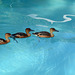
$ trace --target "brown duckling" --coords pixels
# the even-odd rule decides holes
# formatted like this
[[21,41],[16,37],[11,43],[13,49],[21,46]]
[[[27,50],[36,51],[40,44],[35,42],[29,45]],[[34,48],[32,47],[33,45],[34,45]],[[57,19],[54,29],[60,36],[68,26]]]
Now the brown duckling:
[[54,28],[50,28],[50,33],[46,31],[44,31],[32,33],[33,34],[39,37],[47,38],[54,37],[53,31],[54,33],[54,31],[59,32],[59,31]]
[[9,37],[12,35],[10,33],[6,33],[5,36],[6,40],[5,40],[1,38],[0,39],[0,46],[2,44],[6,44],[10,42]]

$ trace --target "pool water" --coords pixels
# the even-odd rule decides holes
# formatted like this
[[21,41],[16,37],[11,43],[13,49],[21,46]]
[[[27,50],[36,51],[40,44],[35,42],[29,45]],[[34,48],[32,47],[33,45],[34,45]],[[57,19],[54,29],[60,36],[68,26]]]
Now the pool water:
[[5,40],[5,33],[10,33],[12,34],[18,32],[25,32],[25,29],[28,28],[35,30],[34,32],[42,31],[49,31],[50,28],[54,28],[60,31],[58,32],[54,32],[55,37],[51,38],[38,38],[32,34],[33,32],[29,32],[33,35],[31,35],[31,37],[19,39],[15,39],[19,42],[18,43],[11,38],[8,39],[10,39],[10,43],[4,45],[0,45],[0,75],[75,75],[75,1],[73,0],[0,0],[0,38],[4,38]]

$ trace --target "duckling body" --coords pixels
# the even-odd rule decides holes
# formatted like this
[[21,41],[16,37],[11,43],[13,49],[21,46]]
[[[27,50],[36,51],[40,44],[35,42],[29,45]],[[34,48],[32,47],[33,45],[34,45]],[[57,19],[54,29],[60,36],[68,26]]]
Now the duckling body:
[[23,38],[30,37],[26,34],[21,32],[17,33],[11,35],[14,36],[16,38]]
[[11,35],[14,36],[16,38],[23,38],[30,37],[32,35],[28,32],[33,31],[35,31],[30,29],[31,28],[26,28],[25,32],[26,30],[26,33],[20,32],[13,34]]
[[51,28],[50,31],[50,33],[46,31],[44,31],[32,33],[33,34],[39,37],[50,38],[50,37],[54,37],[53,31],[54,33],[54,31],[59,32],[59,31],[53,28]]
[[5,36],[6,40],[5,40],[1,38],[0,39],[0,46],[2,44],[6,44],[10,42],[9,37],[12,35],[10,33],[6,33]]
[[51,35],[50,33],[45,31],[40,31],[42,32],[38,32],[32,33],[35,35],[40,37],[44,37],[48,38],[52,36]]

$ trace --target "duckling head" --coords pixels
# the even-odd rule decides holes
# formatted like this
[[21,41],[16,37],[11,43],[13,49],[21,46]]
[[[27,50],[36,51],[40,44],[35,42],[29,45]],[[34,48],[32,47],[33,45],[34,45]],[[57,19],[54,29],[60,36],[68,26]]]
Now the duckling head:
[[12,35],[10,33],[6,33],[5,35],[6,37],[10,37]]
[[27,33],[31,31],[35,31],[29,28],[25,28],[27,29],[25,30]]
[[50,31],[51,33],[55,31],[58,32],[60,32],[54,28],[50,28]]

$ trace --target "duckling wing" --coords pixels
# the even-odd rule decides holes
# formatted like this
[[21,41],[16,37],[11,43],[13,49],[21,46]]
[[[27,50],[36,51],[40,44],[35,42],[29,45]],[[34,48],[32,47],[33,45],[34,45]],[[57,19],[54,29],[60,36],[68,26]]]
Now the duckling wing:
[[0,44],[1,42],[5,42],[7,41],[1,38],[0,39]]
[[50,33],[45,31],[43,31],[39,32],[31,33],[38,36],[39,35],[45,35],[43,36],[47,35],[45,36],[50,36]]
[[27,34],[20,32],[18,33],[13,34],[11,35],[16,37],[19,36],[27,36]]
[[43,36],[47,35],[45,36],[50,36],[50,33],[45,31],[42,31],[38,34],[41,35],[45,35]]

